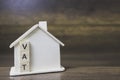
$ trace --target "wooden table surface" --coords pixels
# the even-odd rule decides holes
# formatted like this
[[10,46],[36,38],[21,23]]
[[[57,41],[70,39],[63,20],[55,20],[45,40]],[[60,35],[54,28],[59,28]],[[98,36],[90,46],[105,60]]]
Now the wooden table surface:
[[9,76],[10,66],[13,66],[13,55],[9,54],[10,55],[6,54],[0,56],[0,64],[1,62],[0,69],[0,80],[120,80],[120,62],[119,64],[120,57],[119,59],[120,55],[117,53],[92,53],[88,52],[90,53],[68,53],[63,54],[62,52],[62,64],[66,69],[66,71],[57,73],[38,74],[32,75],[21,76],[15,77],[11,77]]
[[40,74],[30,75],[24,76],[10,77],[9,75],[9,71],[10,67],[0,67],[0,80],[120,80],[120,67],[81,67],[67,68],[67,70],[63,72],[55,73]]

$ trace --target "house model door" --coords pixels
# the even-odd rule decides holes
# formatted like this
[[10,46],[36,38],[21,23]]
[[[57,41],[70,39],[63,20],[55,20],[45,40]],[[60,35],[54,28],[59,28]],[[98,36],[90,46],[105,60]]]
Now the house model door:
[[30,72],[30,46],[29,42],[23,41],[25,42],[20,42],[20,72]]

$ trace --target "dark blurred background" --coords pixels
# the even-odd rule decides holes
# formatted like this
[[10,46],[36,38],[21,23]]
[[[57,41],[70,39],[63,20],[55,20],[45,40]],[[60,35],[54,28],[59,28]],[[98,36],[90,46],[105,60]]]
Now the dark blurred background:
[[[9,49],[9,45],[16,39],[32,26],[40,21],[44,21],[42,20],[48,21],[48,29],[49,31],[63,42],[64,42],[66,46],[61,48],[62,58],[63,64],[67,66],[71,65],[71,64],[75,65],[86,66],[120,66],[119,59],[120,61],[120,7],[120,0],[0,0],[0,66],[9,66],[13,65],[13,49]],[[69,63],[68,63],[64,60],[68,60],[71,62]],[[78,62],[74,63],[74,61],[75,60]]]

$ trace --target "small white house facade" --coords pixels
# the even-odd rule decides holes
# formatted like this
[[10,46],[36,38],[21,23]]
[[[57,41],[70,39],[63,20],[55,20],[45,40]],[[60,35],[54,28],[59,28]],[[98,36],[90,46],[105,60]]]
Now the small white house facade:
[[10,48],[14,47],[14,65],[12,68],[11,66],[10,75],[11,76],[23,75],[30,74],[42,73],[53,72],[63,71],[65,70],[64,67],[61,66],[60,53],[60,45],[63,46],[65,45],[59,40],[47,31],[47,22],[45,21],[40,21],[39,24],[37,24],[32,27],[16,40],[12,43],[11,42]]

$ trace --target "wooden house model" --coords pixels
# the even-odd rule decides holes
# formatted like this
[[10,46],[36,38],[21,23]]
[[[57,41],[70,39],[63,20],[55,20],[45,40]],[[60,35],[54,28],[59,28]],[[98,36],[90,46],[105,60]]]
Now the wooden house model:
[[14,47],[14,65],[12,68],[11,66],[10,75],[11,76],[23,75],[30,74],[42,73],[53,72],[63,71],[65,70],[64,67],[61,66],[60,53],[60,45],[63,46],[64,46],[64,44],[50,33],[48,32],[47,27],[47,22],[45,21],[40,21],[39,24],[37,24],[32,27],[16,40],[12,43],[11,42],[10,48]]

